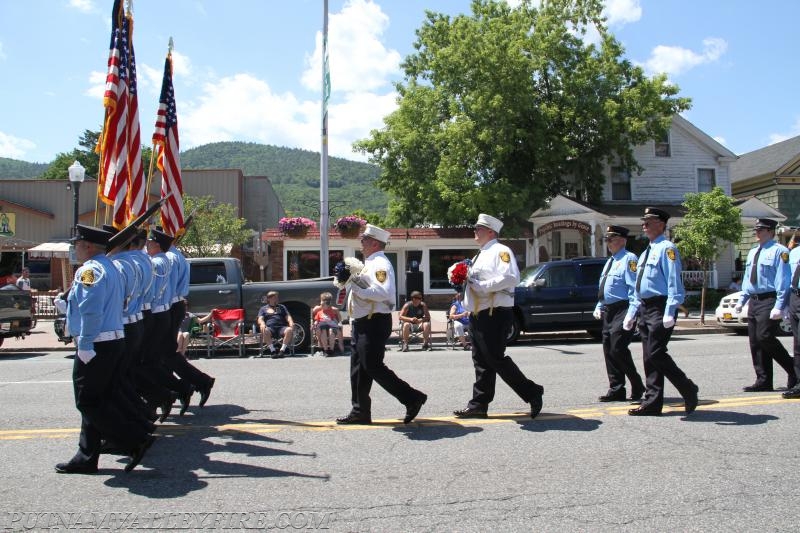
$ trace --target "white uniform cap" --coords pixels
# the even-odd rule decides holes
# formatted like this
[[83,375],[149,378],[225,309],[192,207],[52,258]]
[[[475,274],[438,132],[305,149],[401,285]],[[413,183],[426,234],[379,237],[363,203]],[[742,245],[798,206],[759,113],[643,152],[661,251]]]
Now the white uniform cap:
[[496,218],[486,214],[480,213],[477,221],[474,226],[483,226],[488,228],[499,234],[500,231],[503,225],[503,222]]
[[390,235],[390,232],[373,225],[367,224],[362,236],[367,236],[377,240],[384,243],[388,243]]

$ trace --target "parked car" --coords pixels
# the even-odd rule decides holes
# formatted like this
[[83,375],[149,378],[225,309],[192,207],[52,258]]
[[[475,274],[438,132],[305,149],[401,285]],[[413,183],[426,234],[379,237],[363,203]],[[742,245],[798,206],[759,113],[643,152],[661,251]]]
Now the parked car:
[[572,259],[546,262],[528,267],[520,273],[520,284],[515,288],[514,315],[513,325],[507,337],[509,343],[516,341],[521,332],[539,332],[584,329],[597,339],[601,336],[601,322],[592,317],[597,301],[599,279],[607,258],[597,257],[579,257]]
[[4,339],[8,337],[25,338],[30,332],[33,327],[33,314],[31,293],[28,291],[21,290],[14,285],[8,284],[0,287],[0,347],[3,343]]
[[[749,302],[745,304],[740,313],[736,312],[735,307],[741,299],[743,293],[739,291],[723,297],[715,311],[716,320],[721,326],[732,329],[736,333],[742,335],[747,335],[748,320],[747,317],[748,312]],[[792,335],[791,324],[785,317],[780,321],[779,328],[782,335]]]

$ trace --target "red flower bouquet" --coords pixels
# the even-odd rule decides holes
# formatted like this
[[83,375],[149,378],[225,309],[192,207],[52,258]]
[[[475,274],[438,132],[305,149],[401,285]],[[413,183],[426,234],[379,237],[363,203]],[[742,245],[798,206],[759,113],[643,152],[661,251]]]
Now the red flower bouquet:
[[463,287],[467,279],[469,268],[471,265],[471,259],[465,259],[450,266],[447,272],[449,284],[459,291],[463,290]]

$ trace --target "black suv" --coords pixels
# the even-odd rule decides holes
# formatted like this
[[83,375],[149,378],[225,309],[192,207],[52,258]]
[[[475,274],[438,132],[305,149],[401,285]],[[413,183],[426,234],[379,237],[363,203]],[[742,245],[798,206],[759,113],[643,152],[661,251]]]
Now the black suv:
[[585,329],[596,338],[601,338],[601,322],[593,318],[593,311],[596,305],[599,285],[599,279],[607,258],[593,257],[580,257],[574,259],[554,261],[533,265],[523,270],[520,275],[520,283],[515,289],[514,322],[508,337],[509,343],[517,340],[521,332],[537,332],[581,329]]

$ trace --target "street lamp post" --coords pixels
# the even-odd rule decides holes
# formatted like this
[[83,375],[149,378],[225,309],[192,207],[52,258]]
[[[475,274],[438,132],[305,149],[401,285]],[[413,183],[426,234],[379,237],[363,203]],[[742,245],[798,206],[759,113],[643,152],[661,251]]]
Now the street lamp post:
[[79,207],[79,191],[81,183],[84,181],[85,175],[85,169],[77,160],[68,168],[69,180],[71,184],[73,193],[73,221],[71,235],[73,237],[77,234],[77,230]]

